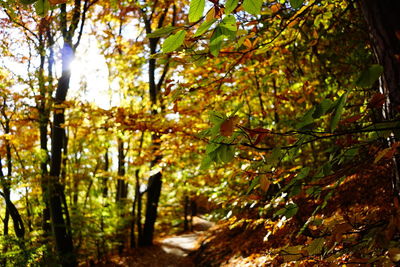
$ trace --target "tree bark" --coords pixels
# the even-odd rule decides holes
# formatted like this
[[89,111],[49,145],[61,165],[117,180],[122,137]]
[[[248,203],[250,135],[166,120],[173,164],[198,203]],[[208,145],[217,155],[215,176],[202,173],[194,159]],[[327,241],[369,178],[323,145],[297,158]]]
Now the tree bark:
[[[392,0],[359,0],[359,5],[366,21],[368,25],[372,41],[372,46],[378,63],[384,68],[384,72],[380,80],[380,90],[387,98],[384,110],[384,119],[389,120],[398,119],[400,108],[400,19],[400,1]],[[400,156],[396,155],[393,159],[394,165],[394,171],[392,181],[396,197],[400,197]],[[395,142],[400,140],[400,132],[394,132],[389,141],[389,146]]]
[[68,91],[71,74],[69,67],[70,62],[73,60],[74,52],[71,43],[65,42],[62,49],[62,76],[60,77],[56,91],[52,130],[51,151],[50,178],[48,189],[49,191],[49,201],[51,220],[52,231],[56,242],[56,246],[62,266],[76,266],[77,264],[74,252],[72,238],[67,228],[67,224],[64,217],[66,215],[67,207],[65,201],[65,197],[64,188],[60,181],[62,159],[62,155],[65,139],[65,130],[62,125],[65,123],[64,109],[62,105],[65,100]]
[[157,216],[157,211],[159,199],[161,193],[162,181],[162,176],[160,172],[159,172],[154,175],[150,177],[148,189],[147,193],[146,214],[146,218],[143,231],[143,242],[144,246],[149,246],[153,244],[154,226]]

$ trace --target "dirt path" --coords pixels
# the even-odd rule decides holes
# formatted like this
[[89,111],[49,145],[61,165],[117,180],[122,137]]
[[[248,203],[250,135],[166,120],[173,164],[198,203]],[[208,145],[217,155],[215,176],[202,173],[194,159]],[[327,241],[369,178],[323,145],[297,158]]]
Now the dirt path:
[[198,249],[199,244],[199,240],[206,230],[213,226],[213,223],[198,217],[195,217],[193,223],[194,231],[190,233],[162,238],[155,241],[155,245],[150,247],[134,249],[121,256],[115,255],[108,259],[107,263],[97,264],[94,266],[104,266],[142,267],[194,267],[195,265],[189,255],[189,253]]

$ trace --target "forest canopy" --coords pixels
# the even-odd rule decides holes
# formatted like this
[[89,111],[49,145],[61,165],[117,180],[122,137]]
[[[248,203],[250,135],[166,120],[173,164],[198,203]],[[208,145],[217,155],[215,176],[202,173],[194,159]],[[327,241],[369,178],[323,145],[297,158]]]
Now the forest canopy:
[[[77,266],[88,262],[99,263],[111,255],[153,245],[157,237],[190,228],[189,214],[201,213],[203,217],[218,223],[223,231],[213,233],[214,244],[232,244],[212,248],[220,255],[237,252],[249,261],[258,257],[262,264],[278,266],[296,262],[314,265],[366,264],[391,266],[400,261],[399,218],[400,170],[399,144],[400,78],[400,3],[393,0],[376,1],[372,0],[335,1],[319,0],[156,0],[152,1],[54,0],[0,0],[0,230],[1,266]],[[207,255],[209,261],[198,258],[199,266],[217,266],[224,261]],[[204,245],[204,254],[212,247]]]

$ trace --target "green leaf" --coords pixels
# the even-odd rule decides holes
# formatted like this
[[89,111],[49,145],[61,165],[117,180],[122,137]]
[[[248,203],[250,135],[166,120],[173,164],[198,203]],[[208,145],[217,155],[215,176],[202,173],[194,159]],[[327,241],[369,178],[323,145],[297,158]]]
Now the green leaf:
[[21,3],[25,5],[29,5],[34,3],[38,1],[39,0],[20,0]]
[[297,213],[299,208],[298,207],[295,203],[292,203],[290,204],[285,207],[286,211],[284,215],[287,219],[291,218],[292,217]]
[[244,10],[253,15],[257,15],[261,13],[261,8],[263,1],[264,0],[244,0],[242,5],[244,9]]
[[362,72],[360,76],[356,82],[356,85],[361,87],[368,88],[372,87],[374,84],[379,78],[383,73],[384,70],[382,66],[378,64],[373,64],[367,69]]
[[227,0],[225,4],[225,14],[229,14],[236,8],[238,4],[238,0]]
[[234,155],[234,151],[233,146],[229,145],[221,145],[219,149],[218,150],[218,154],[220,161],[225,162],[223,163],[227,163],[229,162],[233,159]]
[[314,121],[313,115],[316,109],[316,107],[312,107],[311,109],[306,112],[300,120],[295,126],[295,128],[299,130],[313,123]]
[[314,240],[313,241],[307,248],[307,252],[308,250],[309,255],[316,255],[321,253],[322,251],[325,240],[324,238],[318,238]]
[[221,27],[229,31],[231,31],[236,32],[237,30],[236,19],[233,15],[229,15],[225,17],[220,24]]
[[168,53],[173,51],[177,49],[182,45],[185,38],[186,32],[185,30],[181,30],[176,33],[168,37],[164,42],[162,48],[163,53]]
[[34,6],[35,6],[35,8],[37,15],[41,16],[45,16],[47,13],[50,7],[48,0],[40,0],[36,2]]
[[275,216],[283,215],[288,219],[292,217],[297,213],[299,208],[298,207],[295,203],[290,203],[283,208],[274,213],[274,217]]
[[281,158],[283,154],[283,152],[280,147],[275,147],[272,151],[271,156],[268,158],[269,164],[274,164],[278,162]]
[[257,177],[253,179],[250,185],[250,186],[247,191],[246,194],[247,195],[253,190],[255,186],[259,184],[260,178],[258,175]]
[[222,34],[222,31],[220,26],[218,26],[214,31],[214,32],[211,38],[210,39],[210,52],[213,56],[217,57],[222,46],[222,43],[225,37],[226,36]]
[[201,35],[207,31],[212,25],[213,24],[218,20],[216,19],[211,19],[213,20],[203,22],[199,27],[194,35],[194,37],[200,36]]
[[292,8],[297,9],[301,7],[304,1],[305,0],[290,0],[290,6],[291,4]]
[[226,115],[223,114],[217,111],[212,110],[208,112],[210,122],[214,124],[218,124],[221,123],[227,119]]
[[205,170],[209,168],[211,166],[212,160],[208,155],[205,157],[204,157],[201,163],[200,168],[201,170]]
[[328,99],[324,99],[322,102],[317,105],[315,110],[312,116],[315,120],[316,119],[326,114],[331,107],[333,103],[332,101]]
[[203,13],[205,5],[205,0],[191,0],[190,4],[189,13],[189,22],[195,22],[199,20],[203,15]]
[[236,106],[234,110],[229,116],[229,117],[233,117],[244,105],[244,103],[242,102],[240,103]]
[[330,131],[333,132],[337,127],[344,109],[344,106],[346,102],[348,93],[346,91],[340,98],[334,114],[331,120],[330,125]]
[[302,168],[301,170],[297,175],[295,179],[297,180],[301,180],[307,177],[309,173],[310,169],[310,167],[304,167],[306,168]]
[[179,28],[178,27],[172,26],[165,26],[167,27],[160,28],[147,35],[148,38],[156,38],[165,36],[171,33],[175,30]]
[[301,183],[296,183],[291,189],[288,196],[291,197],[295,196],[299,194],[300,194],[302,187]]
[[206,153],[209,154],[214,151],[218,149],[220,146],[221,145],[216,143],[210,142],[212,143],[208,143],[206,147]]

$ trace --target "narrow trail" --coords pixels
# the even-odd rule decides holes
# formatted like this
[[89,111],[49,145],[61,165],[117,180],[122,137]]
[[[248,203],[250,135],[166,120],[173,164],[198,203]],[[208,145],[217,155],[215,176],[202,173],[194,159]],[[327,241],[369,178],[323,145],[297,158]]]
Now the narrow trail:
[[199,242],[204,234],[204,232],[214,225],[213,223],[198,217],[194,217],[193,226],[194,231],[190,233],[162,238],[155,240],[155,245],[150,247],[140,248],[134,249],[121,256],[117,255],[114,255],[108,259],[107,263],[100,263],[93,266],[101,267],[121,266],[126,267],[190,267],[195,266],[189,254],[198,249]]

